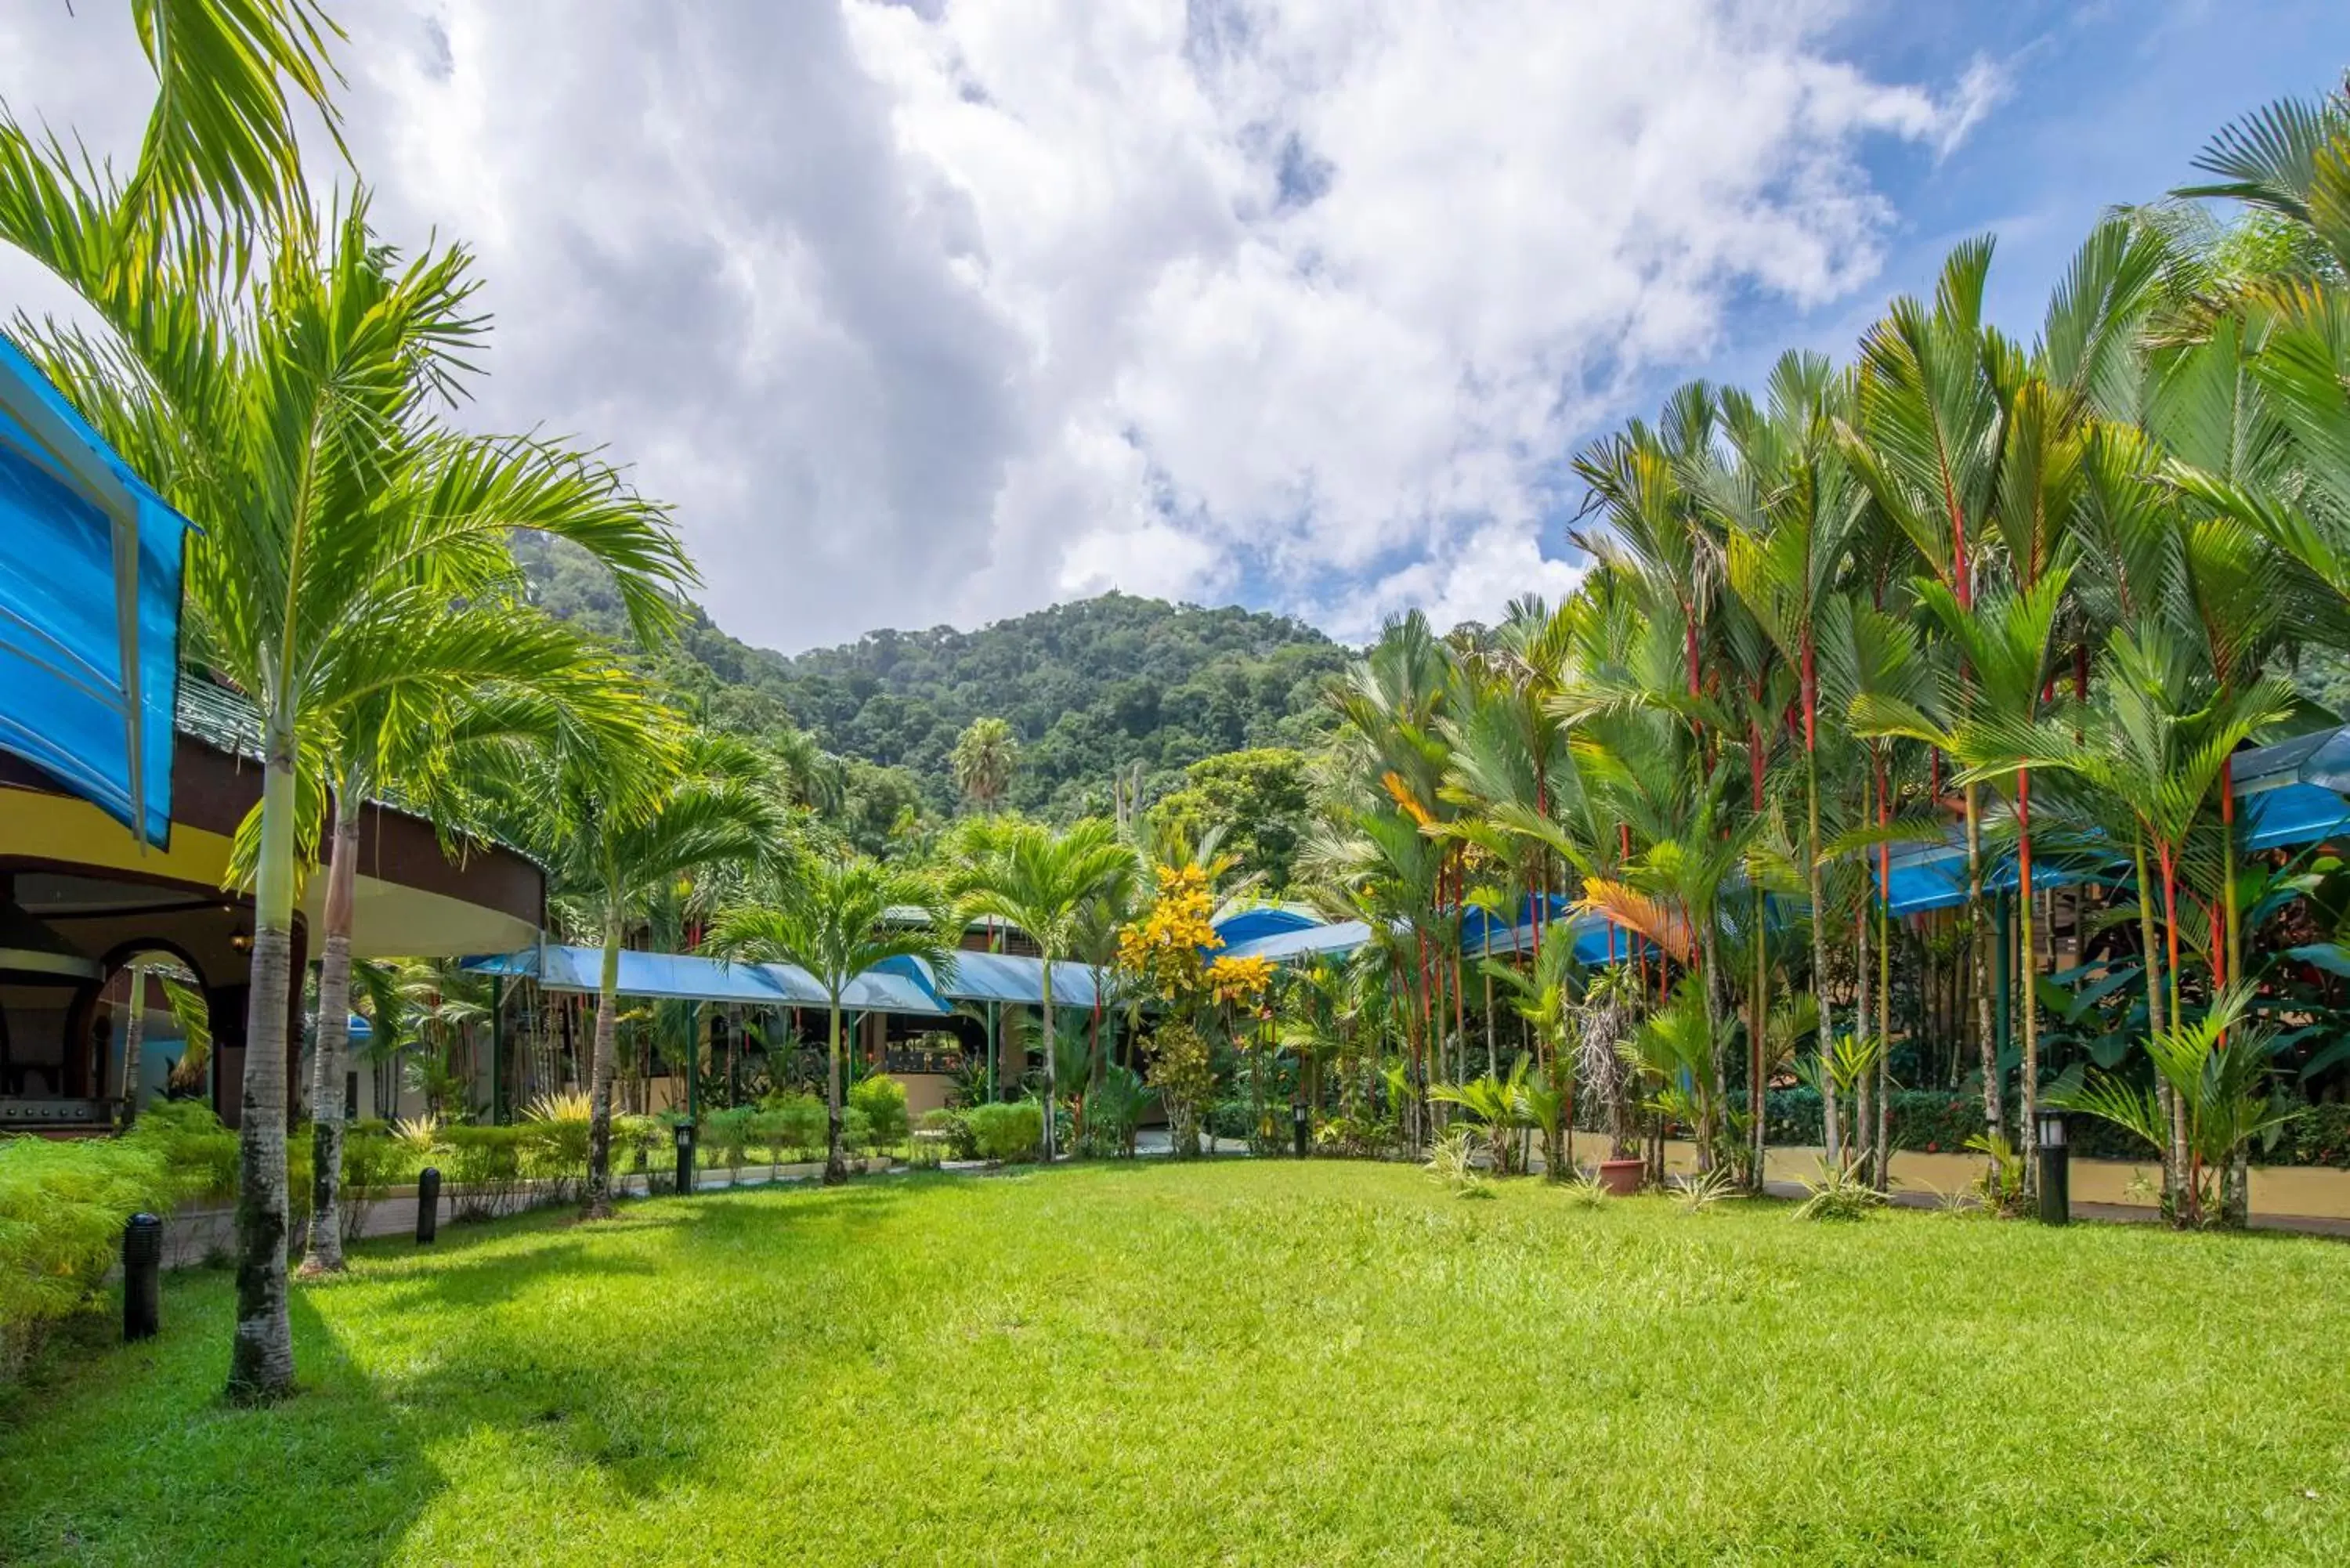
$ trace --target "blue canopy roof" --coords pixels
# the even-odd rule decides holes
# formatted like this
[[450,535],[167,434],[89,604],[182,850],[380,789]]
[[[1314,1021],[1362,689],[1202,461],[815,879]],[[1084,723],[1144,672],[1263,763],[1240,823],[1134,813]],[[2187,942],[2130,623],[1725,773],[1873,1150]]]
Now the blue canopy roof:
[[[1030,956],[964,950],[956,952],[952,976],[941,981],[929,965],[910,957],[887,960],[879,971],[903,976],[950,1001],[1042,1006],[1044,960]],[[1094,972],[1089,965],[1061,960],[1052,966],[1055,1008],[1092,1009],[1097,996]]]
[[[726,962],[695,955],[660,954],[625,950],[619,953],[618,992],[626,996],[767,1006],[827,1006],[827,995],[811,974],[797,966]],[[596,948],[549,944],[512,954],[467,958],[462,966],[472,971],[532,978],[545,990],[595,994],[600,988],[602,951]],[[840,1003],[846,1010],[941,1016],[949,1012],[921,980],[876,969],[858,977],[844,992]]]
[[[1227,948],[1221,956],[1262,958],[1281,962],[1357,950],[1370,940],[1371,928],[1361,920],[1308,926]],[[1572,919],[1577,959],[1588,966],[1632,957],[1634,938],[1595,912],[1574,916],[1569,899],[1553,894],[1548,899],[1550,919]],[[1488,955],[1524,950],[1534,943],[1533,903],[1531,898],[1521,902],[1522,923],[1511,928],[1473,909],[1463,919],[1463,947],[1472,954]]]
[[[2239,844],[2246,849],[2266,849],[2350,836],[2350,725],[2237,753],[2230,761],[2232,789],[2237,799]],[[1954,829],[1945,844],[1898,848],[1890,855],[1889,897],[1892,912],[1899,916],[1962,904],[1966,897],[1966,860],[1962,836]],[[1989,858],[1983,879],[1987,892],[2012,892],[2021,883],[2014,853],[2003,850]],[[2084,879],[2100,868],[2081,864],[2035,861],[2034,886],[2060,885]]]
[[1271,936],[1317,928],[1321,923],[1312,912],[1292,906],[1278,904],[1260,904],[1243,909],[1213,922],[1213,928],[1225,944],[1226,950]]
[[1228,945],[1217,952],[1216,957],[1266,959],[1277,962],[1325,953],[1353,950],[1369,940],[1370,928],[1362,921],[1349,921],[1309,926]]
[[189,524],[135,474],[12,343],[0,339],[0,748],[24,758],[161,847],[169,841],[183,545]]

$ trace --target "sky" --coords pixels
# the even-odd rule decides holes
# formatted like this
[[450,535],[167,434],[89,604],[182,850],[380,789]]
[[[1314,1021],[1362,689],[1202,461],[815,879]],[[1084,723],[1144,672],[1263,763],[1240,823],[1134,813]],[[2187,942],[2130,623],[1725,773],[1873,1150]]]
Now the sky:
[[[671,504],[720,626],[787,653],[887,626],[973,625],[1107,589],[1284,611],[1355,642],[1410,607],[1447,626],[1576,582],[1575,452],[1690,377],[1751,383],[1790,345],[1845,356],[1888,297],[1927,289],[1951,243],[1995,232],[1994,315],[2027,337],[2072,250],[2106,204],[2159,197],[2220,124],[2276,97],[2322,92],[2350,65],[2350,6],[2334,0],[376,0],[338,5],[348,167],[314,154],[314,179],[368,182],[383,237],[409,250],[461,241],[475,253],[496,330],[462,423],[566,435],[628,463],[640,490]],[[0,15],[0,95],[12,111],[127,159],[151,88],[117,0],[10,0]],[[0,254],[0,300],[38,315],[64,304],[22,258]]]

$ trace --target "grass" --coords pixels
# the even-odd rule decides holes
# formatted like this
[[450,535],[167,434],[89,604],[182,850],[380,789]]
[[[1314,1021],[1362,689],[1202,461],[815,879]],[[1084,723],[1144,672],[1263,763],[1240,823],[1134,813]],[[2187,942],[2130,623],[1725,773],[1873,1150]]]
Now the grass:
[[347,1280],[297,1292],[296,1327],[307,1393],[274,1411],[220,1404],[231,1282],[218,1273],[172,1279],[161,1340],[105,1352],[30,1403],[0,1447],[0,1562],[139,1563],[2338,1563],[2350,1560],[2350,1248],[2319,1239],[2184,1237],[2141,1227],[2043,1228],[1910,1212],[1830,1228],[1735,1201],[1690,1215],[1656,1198],[1584,1208],[1523,1180],[1464,1204],[1407,1168],[1240,1162],[876,1180],[837,1191],[747,1191],[636,1205],[600,1229],[545,1216],[447,1232],[438,1251],[370,1243]]

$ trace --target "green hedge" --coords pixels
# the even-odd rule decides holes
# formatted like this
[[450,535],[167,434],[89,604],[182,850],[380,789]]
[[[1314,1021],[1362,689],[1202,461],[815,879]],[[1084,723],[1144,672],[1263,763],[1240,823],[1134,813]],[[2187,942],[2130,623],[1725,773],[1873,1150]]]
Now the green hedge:
[[887,1075],[876,1075],[859,1081],[847,1091],[847,1103],[850,1111],[863,1114],[867,1126],[867,1146],[896,1146],[906,1141],[909,1132],[906,1085]]
[[168,1212],[177,1193],[172,1171],[159,1144],[128,1139],[49,1140],[33,1136],[0,1139],[0,1386],[13,1381],[42,1338],[57,1324],[97,1303],[109,1269],[118,1256],[126,1220],[140,1210]]
[[[1895,1090],[1889,1135],[1895,1149],[1930,1152],[1961,1152],[1968,1138],[1983,1129],[1981,1097],[1962,1091]],[[2252,1151],[2255,1164],[2350,1168],[2350,1103],[2312,1105],[2280,1131],[2273,1145]],[[1821,1102],[1815,1090],[1799,1088],[1773,1091],[1767,1097],[1768,1137],[1773,1145],[1818,1145],[1822,1140]],[[2069,1119],[2068,1139],[2075,1158],[2148,1160],[2154,1152],[2136,1137],[2098,1118],[2077,1115]]]
[[1043,1131],[1042,1106],[1035,1100],[985,1104],[959,1114],[969,1131],[975,1157],[985,1159],[1007,1161],[1032,1160],[1037,1157]]

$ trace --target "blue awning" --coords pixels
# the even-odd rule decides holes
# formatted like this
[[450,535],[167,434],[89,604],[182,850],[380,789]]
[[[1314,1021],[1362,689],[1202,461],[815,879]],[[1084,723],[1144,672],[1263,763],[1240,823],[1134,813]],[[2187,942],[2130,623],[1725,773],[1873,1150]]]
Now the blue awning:
[[[2308,844],[2350,834],[2350,725],[2235,753],[2230,768],[2241,846],[2249,851]],[[1966,897],[1966,859],[1962,835],[1954,827],[1945,844],[1897,848],[1890,857],[1889,891],[1892,912],[1901,916],[1963,904]],[[2118,856],[2105,867],[2084,865],[2077,857],[2034,862],[2035,888],[2079,881],[2120,861]],[[2012,850],[2002,849],[1986,855],[1984,883],[1986,892],[2012,892],[2020,886],[2019,864]]]
[[187,523],[134,473],[14,344],[0,337],[0,748],[24,758],[160,848],[169,842],[182,568]]
[[[626,996],[764,1006],[824,1007],[829,999],[812,975],[795,965],[732,963],[696,955],[660,954],[625,950],[619,956],[618,993]],[[468,971],[534,979],[544,990],[592,994],[599,992],[602,951],[596,948],[550,944],[513,954],[468,958],[462,966]],[[844,992],[840,1004],[847,1011],[944,1016],[950,1012],[920,979],[878,970],[858,976]]]
[[[1642,951],[1655,953],[1655,945],[1594,911],[1574,915],[1570,902],[1562,897],[1552,896],[1549,921],[1571,920],[1576,961],[1587,968],[1631,959]],[[1478,956],[1494,956],[1528,951],[1534,946],[1536,937],[1530,903],[1522,909],[1528,919],[1517,927],[1504,929],[1496,924],[1480,934],[1482,941],[1468,940],[1467,949]]]
[[1251,941],[1231,944],[1216,952],[1215,957],[1260,958],[1280,962],[1326,953],[1350,951],[1370,940],[1370,927],[1359,920],[1307,927],[1262,937]]
[[[1043,1003],[1044,960],[1031,956],[960,950],[954,955],[953,972],[942,981],[929,965],[910,957],[888,960],[875,973],[890,973],[907,979],[948,1000],[1040,1007]],[[1059,960],[1052,967],[1055,1008],[1092,1010],[1097,997],[1094,972],[1089,965]]]
[[1294,906],[1269,903],[1252,906],[1236,911],[1213,923],[1213,929],[1223,940],[1226,950],[1272,936],[1314,929],[1322,923],[1312,912]]

